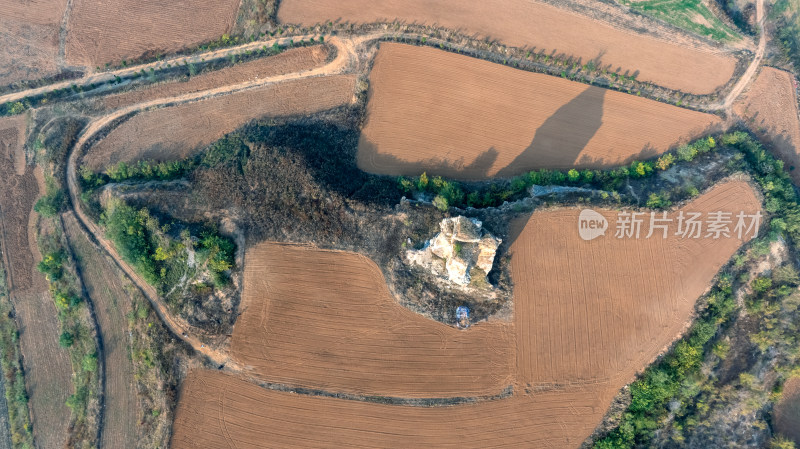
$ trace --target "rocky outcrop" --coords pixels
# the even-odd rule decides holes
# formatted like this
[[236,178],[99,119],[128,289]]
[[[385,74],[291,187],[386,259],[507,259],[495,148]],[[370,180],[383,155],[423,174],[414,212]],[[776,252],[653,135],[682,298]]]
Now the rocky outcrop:
[[460,285],[467,285],[477,277],[484,278],[491,271],[496,253],[501,241],[484,230],[480,221],[462,216],[447,218],[440,223],[441,231],[429,241],[425,245],[421,250],[411,250],[407,252],[407,258],[410,262],[424,267],[436,275]]

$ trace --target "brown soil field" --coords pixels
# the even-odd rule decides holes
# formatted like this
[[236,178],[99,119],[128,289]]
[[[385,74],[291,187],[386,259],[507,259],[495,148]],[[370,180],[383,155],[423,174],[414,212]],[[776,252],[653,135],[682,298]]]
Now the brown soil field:
[[69,63],[94,67],[109,62],[117,63],[124,59],[138,58],[144,54],[168,53],[191,47],[218,38],[231,29],[240,2],[234,0],[215,1],[211,0],[162,2],[151,0],[113,0],[100,3],[89,0],[74,0],[68,23],[68,30],[66,42],[66,58]]
[[232,355],[241,365],[250,367],[253,374],[265,380],[288,385],[355,394],[422,398],[497,395],[513,383],[514,344],[511,323],[494,322],[480,323],[464,331],[427,319],[397,304],[391,296],[379,267],[368,258],[354,253],[320,250],[313,247],[265,243],[247,251],[241,314],[235,326],[232,341]]
[[784,161],[795,182],[800,182],[800,125],[794,77],[791,73],[768,67],[764,67],[749,90],[733,107],[736,114],[746,119],[761,138],[770,143],[777,156]]
[[366,123],[359,142],[358,166],[367,172],[395,175],[418,175],[424,171],[460,179],[475,180],[498,176],[507,177],[537,168],[606,168],[654,156],[683,141],[719,126],[721,120],[713,115],[692,111],[639,97],[541,74],[522,71],[505,66],[431,48],[384,42],[378,52],[371,74]]
[[[533,213],[528,220],[521,220],[515,224],[519,233],[511,248],[514,291],[518,373],[520,381],[539,389],[570,382],[590,385],[607,381],[614,391],[626,384],[683,330],[694,309],[697,298],[703,294],[715,274],[733,255],[742,243],[733,233],[730,238],[682,238],[673,234],[677,230],[676,211],[668,214],[673,220],[670,235],[663,239],[660,229],[649,239],[645,238],[649,225],[649,214],[645,217],[640,238],[615,238],[617,212],[609,210],[601,211],[610,223],[605,236],[589,241],[582,240],[577,233],[580,209],[558,209]],[[731,181],[716,186],[680,209],[689,212],[702,212],[704,221],[709,212],[753,213],[761,207],[752,188],[745,181]],[[737,222],[734,217],[731,231]]]
[[262,78],[307,70],[320,65],[324,63],[329,53],[325,46],[314,46],[291,49],[277,55],[258,59],[239,64],[219,70],[200,74],[182,82],[178,81],[167,82],[150,87],[108,96],[102,98],[103,106],[107,109],[116,109],[134,104],[159,98],[165,98],[187,93],[195,92],[225,85],[237,84],[257,77]]
[[61,447],[65,444],[67,426],[70,414],[65,402],[73,390],[71,380],[72,370],[67,351],[58,345],[60,330],[54,303],[49,293],[47,283],[35,266],[41,259],[35,239],[35,228],[36,218],[31,209],[41,190],[32,166],[26,166],[22,145],[24,140],[26,116],[0,119],[0,193],[0,237],[2,241],[4,265],[7,269],[10,296],[15,308],[28,393],[30,397],[29,404],[33,416],[34,438],[43,447]]
[[59,43],[59,32],[61,22],[68,0],[51,0],[32,2],[13,0],[0,0],[0,11],[4,11],[0,19],[0,42],[4,43],[0,49],[0,86],[23,80],[37,79],[53,75],[58,72]]
[[140,113],[111,131],[108,136],[90,148],[82,161],[95,171],[119,161],[131,162],[145,159],[162,160],[173,160],[185,158],[250,121],[264,116],[283,116],[314,113],[349,103],[353,99],[356,79],[354,75],[338,75],[325,77],[314,77],[285,82],[185,104]]
[[195,371],[183,383],[170,446],[175,449],[203,447],[208,448],[332,448],[337,447],[360,448],[400,448],[421,447],[454,448],[537,448],[577,447],[591,433],[611,398],[598,396],[584,390],[543,392],[532,396],[516,396],[508,399],[447,407],[416,407],[396,406],[294,394],[263,389],[233,376],[213,371]]
[[800,444],[800,377],[793,377],[786,381],[783,390],[782,398],[775,406],[773,413],[774,428],[777,433],[793,440],[796,444]]
[[104,401],[100,447],[115,448],[135,448],[140,437],[137,432],[137,417],[141,416],[134,377],[134,369],[129,355],[126,314],[131,310],[130,298],[123,286],[123,282],[111,261],[98,254],[98,250],[88,239],[72,213],[64,215],[64,226],[72,250],[75,256],[83,284],[93,304],[103,346],[104,368]]
[[[718,270],[743,242],[737,238],[679,240],[675,237],[631,240],[614,238],[613,226],[607,236],[584,242],[577,233],[579,209],[557,209],[538,212],[517,223],[512,251],[512,277],[515,282],[514,328],[518,383],[512,398],[446,407],[405,407],[270,391],[226,374],[210,371],[192,372],[184,383],[176,413],[172,447],[263,447],[266,441],[273,447],[577,447],[595,429],[614,395],[681,333],[690,317],[695,303]],[[731,181],[717,186],[680,209],[695,212],[724,211],[753,213],[761,207],[752,188],[745,181]],[[298,329],[311,328],[304,322],[273,338],[297,341],[296,350],[304,350]],[[297,281],[264,277],[265,290],[283,288],[273,283],[287,281],[286,291],[292,291]],[[274,300],[260,313],[265,319],[261,325],[270,330]],[[315,313],[336,316],[340,311],[322,304]],[[349,333],[330,334],[329,343],[348,337]],[[281,254],[265,252],[264,263],[271,257],[280,263]],[[306,257],[306,263],[325,265],[327,261]],[[600,211],[613,223],[615,211]],[[341,278],[328,281],[336,292]],[[298,279],[308,284],[304,273]],[[322,284],[318,297],[324,297]]]
[[601,64],[628,74],[638,73],[638,79],[695,94],[706,94],[727,83],[734,73],[736,62],[734,58],[708,50],[678,45],[674,42],[615,28],[610,25],[546,4],[523,0],[494,0],[478,2],[409,0],[402,2],[383,0],[372,1],[352,0],[333,2],[322,0],[282,0],[279,6],[278,21],[308,25],[339,20],[358,23],[386,22],[397,19],[404,22],[441,26],[461,31],[465,34],[491,38],[512,46],[532,48],[537,51],[575,56],[585,62],[599,59]]

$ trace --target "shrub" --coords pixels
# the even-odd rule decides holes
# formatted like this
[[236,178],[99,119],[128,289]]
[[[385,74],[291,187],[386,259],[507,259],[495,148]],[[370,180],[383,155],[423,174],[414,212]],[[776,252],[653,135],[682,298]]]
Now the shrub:
[[443,212],[447,211],[449,207],[447,199],[440,195],[438,195],[434,197],[433,201],[433,205],[438,209]]
[[658,169],[663,171],[667,169],[674,163],[675,159],[671,152],[663,155],[657,160],[655,165]]
[[679,160],[686,161],[688,162],[693,160],[697,156],[698,152],[696,148],[687,144],[684,144],[677,149],[677,155]]
[[60,279],[63,273],[62,269],[63,265],[64,254],[60,251],[48,253],[42,258],[44,259],[37,264],[37,269],[46,276],[47,280],[52,282]]
[[567,173],[567,177],[570,182],[577,182],[580,178],[580,174],[577,170],[573,169],[570,169]]
[[663,209],[667,208],[671,206],[671,202],[664,196],[660,195],[656,193],[651,193],[648,198],[646,205],[648,208],[659,209]]
[[59,340],[59,345],[64,348],[68,348],[71,347],[74,343],[74,337],[69,331],[65,331],[60,335]]

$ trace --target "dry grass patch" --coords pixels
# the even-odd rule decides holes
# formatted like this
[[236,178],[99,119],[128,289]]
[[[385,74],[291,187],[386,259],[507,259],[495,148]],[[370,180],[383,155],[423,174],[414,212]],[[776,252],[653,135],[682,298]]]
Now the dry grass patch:
[[68,0],[48,0],[31,3],[17,0],[0,0],[0,35],[0,42],[4,43],[0,49],[0,87],[17,81],[38,79],[54,75],[58,72],[59,42],[59,32],[61,22]]
[[379,51],[371,73],[367,117],[359,145],[358,166],[368,172],[397,175],[418,175],[424,171],[460,179],[484,179],[497,176],[511,176],[536,168],[606,168],[657,155],[679,142],[689,140],[720,124],[717,117],[618,92],[545,75],[527,72],[431,48],[389,43],[383,43]]

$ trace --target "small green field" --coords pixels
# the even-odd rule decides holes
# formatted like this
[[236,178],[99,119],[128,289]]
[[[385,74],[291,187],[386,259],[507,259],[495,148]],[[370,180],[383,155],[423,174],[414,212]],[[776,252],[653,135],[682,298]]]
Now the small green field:
[[618,0],[622,4],[642,13],[664,21],[688,31],[720,41],[734,41],[742,38],[739,33],[724,23],[710,11],[701,0]]

